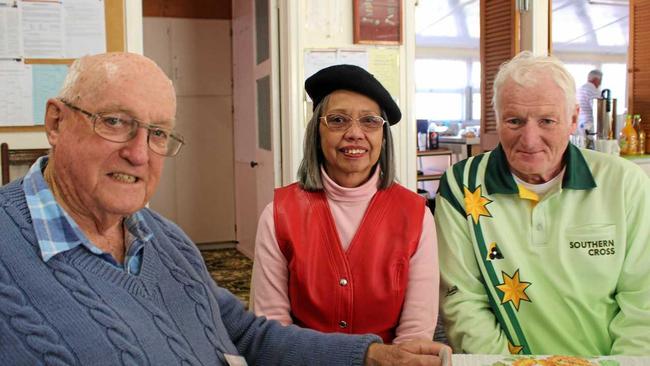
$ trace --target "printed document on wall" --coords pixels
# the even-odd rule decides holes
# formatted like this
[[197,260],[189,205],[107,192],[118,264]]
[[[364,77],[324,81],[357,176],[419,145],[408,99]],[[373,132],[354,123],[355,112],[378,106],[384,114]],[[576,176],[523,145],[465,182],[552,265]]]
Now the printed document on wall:
[[43,125],[46,105],[48,99],[56,97],[61,88],[68,71],[68,65],[40,65],[34,64],[32,68],[33,120],[33,124],[38,125]]
[[66,48],[65,53],[65,58],[77,58],[86,55],[106,52],[106,37],[104,7],[104,0],[67,0],[63,1],[64,11],[65,37]]
[[33,125],[32,84],[32,73],[31,66],[14,60],[0,60],[0,126]]
[[65,52],[64,51],[62,6],[60,2],[47,2],[31,1],[29,2],[22,2],[22,19],[23,45],[26,58],[65,58]]
[[5,0],[5,1],[0,0],[0,59],[17,59],[22,57],[22,37],[20,24],[20,13],[17,2]]

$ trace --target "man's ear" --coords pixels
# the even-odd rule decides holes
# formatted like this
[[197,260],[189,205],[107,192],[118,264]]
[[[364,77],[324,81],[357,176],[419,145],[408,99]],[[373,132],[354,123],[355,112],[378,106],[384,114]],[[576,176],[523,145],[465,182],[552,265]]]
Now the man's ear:
[[60,133],[60,129],[62,120],[63,110],[63,103],[56,99],[50,99],[47,101],[44,121],[46,133],[47,138],[51,146],[56,146]]
[[573,134],[577,130],[578,126],[578,119],[580,108],[579,104],[576,104],[573,109],[571,113],[570,120],[570,133]]

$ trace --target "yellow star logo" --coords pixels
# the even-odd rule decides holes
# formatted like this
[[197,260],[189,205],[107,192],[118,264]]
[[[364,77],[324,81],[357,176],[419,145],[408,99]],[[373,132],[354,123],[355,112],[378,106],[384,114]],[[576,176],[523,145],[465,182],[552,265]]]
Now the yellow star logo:
[[490,213],[485,206],[493,201],[481,196],[481,188],[479,185],[474,192],[470,192],[468,188],[464,186],[464,198],[466,210],[466,215],[471,215],[475,224],[477,224],[480,216],[492,217]]
[[508,349],[511,355],[512,354],[518,354],[523,350],[523,346],[516,346],[509,342],[508,343]]
[[529,282],[521,282],[519,278],[519,270],[517,270],[512,277],[508,276],[505,272],[502,272],[502,276],[504,283],[500,285],[495,286],[504,293],[501,304],[504,304],[511,300],[517,311],[519,308],[521,300],[530,301],[528,297],[525,292],[526,288],[532,284]]

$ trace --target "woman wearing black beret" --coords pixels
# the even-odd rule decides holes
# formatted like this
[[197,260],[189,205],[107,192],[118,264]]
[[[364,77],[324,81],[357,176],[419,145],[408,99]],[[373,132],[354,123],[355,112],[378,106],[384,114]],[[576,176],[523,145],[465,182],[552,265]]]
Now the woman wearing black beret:
[[253,276],[255,291],[253,306],[256,313],[286,324],[294,324],[326,332],[373,333],[381,336],[386,343],[397,343],[413,339],[432,339],[437,318],[439,281],[436,236],[433,218],[423,198],[395,182],[394,150],[390,127],[401,119],[400,109],[388,92],[372,75],[360,67],[349,65],[337,65],[322,70],[307,79],[304,87],[314,103],[314,113],[305,131],[304,154],[298,173],[299,182],[277,189],[273,201],[262,213],[258,229]]

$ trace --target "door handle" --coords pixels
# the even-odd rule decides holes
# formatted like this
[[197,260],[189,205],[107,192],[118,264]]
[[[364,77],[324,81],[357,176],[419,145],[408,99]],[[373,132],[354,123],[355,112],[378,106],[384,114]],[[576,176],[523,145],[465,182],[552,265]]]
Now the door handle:
[[259,165],[258,162],[254,161],[251,161],[250,164],[251,168],[253,168],[258,165]]

